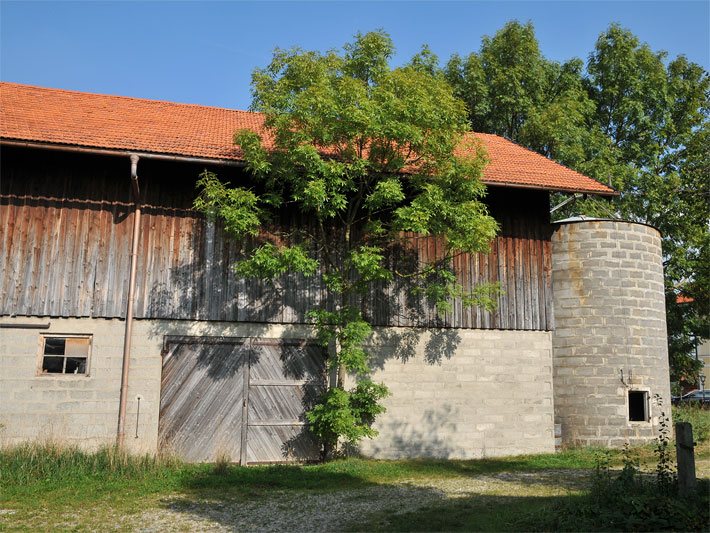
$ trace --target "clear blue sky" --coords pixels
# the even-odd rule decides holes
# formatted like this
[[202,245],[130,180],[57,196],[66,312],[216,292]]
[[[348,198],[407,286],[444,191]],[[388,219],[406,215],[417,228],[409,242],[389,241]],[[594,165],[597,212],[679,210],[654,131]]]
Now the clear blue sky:
[[682,53],[710,70],[710,4],[709,0],[653,2],[533,2],[210,2],[15,2],[0,0],[0,76],[2,80],[52,87],[245,109],[251,102],[249,82],[252,69],[267,64],[274,48],[297,46],[308,49],[338,48],[356,33],[382,28],[391,34],[397,48],[396,63],[405,62],[426,42],[443,62],[454,52],[464,54],[479,48],[482,35],[492,35],[508,20],[533,21],[544,56],[557,60],[588,56],[598,35],[614,21],[623,24],[655,50],[667,50],[672,58]]

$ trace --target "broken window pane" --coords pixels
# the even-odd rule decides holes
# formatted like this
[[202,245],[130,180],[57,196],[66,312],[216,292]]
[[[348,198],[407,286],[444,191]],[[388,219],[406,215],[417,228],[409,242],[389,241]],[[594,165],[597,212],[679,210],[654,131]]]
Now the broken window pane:
[[70,374],[84,374],[86,370],[86,358],[73,358],[67,357],[66,362],[65,373]]
[[43,373],[63,373],[64,357],[48,356],[43,357],[43,364],[42,369]]
[[65,353],[66,338],[50,337],[45,337],[44,355],[64,355]]

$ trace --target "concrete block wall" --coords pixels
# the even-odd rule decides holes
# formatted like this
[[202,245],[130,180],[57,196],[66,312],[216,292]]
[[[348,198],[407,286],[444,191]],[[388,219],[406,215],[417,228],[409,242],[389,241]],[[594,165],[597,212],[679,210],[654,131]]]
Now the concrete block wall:
[[[363,444],[362,453],[376,457],[403,457],[430,456],[460,458],[554,451],[550,333],[542,332],[463,330],[422,331],[392,328],[378,331],[371,344],[376,355],[374,379],[386,382],[394,394],[387,400],[388,412],[379,419],[380,438]],[[78,445],[90,449],[115,443],[125,321],[118,320],[9,317],[0,319],[5,324],[50,323],[48,330],[0,328],[0,444],[48,440]],[[304,338],[311,334],[309,327],[205,322],[136,320],[134,327],[126,423],[126,443],[129,450],[139,453],[157,452],[163,338],[167,335]],[[92,334],[90,370],[89,376],[37,375],[40,334],[44,334]],[[137,396],[141,395],[139,418]]]
[[[115,443],[117,428],[125,321],[87,318],[3,317],[0,322],[7,326],[14,324],[51,324],[47,329],[0,328],[0,445],[11,445],[26,441],[50,441],[77,445],[90,449]],[[308,334],[309,328],[206,322],[135,320],[133,330],[125,440],[128,450],[138,453],[155,453],[157,449],[163,340],[166,335],[294,337],[301,338]],[[92,334],[92,345],[89,375],[37,375],[41,334]]]
[[552,335],[555,418],[562,426],[562,439],[565,444],[620,446],[625,442],[642,443],[656,437],[661,409],[654,401],[650,402],[650,420],[646,422],[629,422],[628,391],[633,390],[646,391],[651,399],[659,394],[666,413],[670,414],[670,395],[661,240],[658,230],[642,224],[604,220],[587,220],[560,224],[553,235],[553,286],[556,329]]
[[[123,322],[115,320],[60,319],[18,317],[1,319],[3,326],[50,323],[50,327],[45,329],[18,329],[3,327],[0,332],[0,442],[8,444],[35,439],[77,443],[89,448],[111,443],[116,431],[123,336]],[[93,334],[88,375],[39,375],[41,334]],[[137,373],[149,374],[141,368],[145,362],[136,360]]]
[[411,330],[393,328],[378,332],[370,348],[376,356],[372,380],[387,384],[392,394],[385,402],[387,410],[374,424],[380,435],[373,440],[363,439],[359,450],[365,456],[387,459],[412,457],[471,458],[545,452],[554,452],[551,338],[549,332],[484,330],[430,330],[417,333]]

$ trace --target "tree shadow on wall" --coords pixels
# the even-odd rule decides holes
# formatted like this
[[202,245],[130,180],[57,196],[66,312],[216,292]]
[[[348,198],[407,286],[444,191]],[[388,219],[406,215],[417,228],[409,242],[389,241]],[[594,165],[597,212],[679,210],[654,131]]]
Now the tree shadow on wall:
[[383,369],[387,360],[394,359],[406,363],[416,357],[418,348],[424,339],[423,354],[424,361],[430,365],[441,365],[443,360],[452,358],[455,353],[461,340],[459,330],[453,329],[395,328],[384,328],[377,331],[368,347],[371,354],[370,365],[372,369]]
[[[452,446],[450,436],[458,431],[456,420],[458,416],[458,410],[449,405],[443,405],[443,407],[427,409],[415,423],[401,420],[393,420],[385,424],[379,432],[388,434],[385,445],[376,440],[369,442],[368,455],[379,457],[397,458],[402,457],[435,458],[446,459],[462,451]],[[393,457],[390,450],[396,450],[397,456]]]
[[[335,302],[325,289],[321,273],[308,277],[291,271],[271,281],[238,278],[233,269],[234,263],[244,257],[243,250],[223,233],[219,225],[206,226],[195,246],[194,261],[157,270],[158,274],[142,271],[136,287],[150,286],[149,290],[138,291],[135,306],[137,318],[166,318],[201,321],[200,336],[219,335],[226,323],[240,323],[249,337],[262,338],[272,324],[285,325],[290,331],[281,334],[299,336],[312,335],[308,328],[311,323],[308,312],[320,308],[335,310]],[[450,318],[437,312],[435,305],[424,297],[422,283],[410,278],[399,277],[391,283],[372,283],[366,296],[361,298],[360,305],[364,317],[377,331],[372,344],[374,369],[382,368],[385,360],[391,358],[406,362],[415,357],[421,342],[425,340],[422,348],[424,360],[429,364],[440,364],[454,354],[461,339],[457,329],[448,327]],[[419,258],[415,248],[398,245],[391,248],[388,259],[390,268],[405,272],[418,268]],[[154,335],[169,334],[172,327],[155,324]]]
[[321,457],[320,450],[320,444],[317,437],[308,429],[305,413],[312,409],[316,404],[325,390],[325,382],[312,377],[303,387],[303,397],[301,403],[303,408],[303,412],[299,414],[299,419],[304,425],[300,426],[290,438],[284,439],[281,449],[282,455],[286,461],[305,461],[312,462],[319,461]]
[[[251,368],[256,368],[274,356],[265,357],[264,346],[251,346],[248,356],[240,355],[240,344],[246,338],[264,340],[275,335],[283,339],[302,339],[314,336],[307,313],[316,308],[335,309],[334,301],[325,290],[321,273],[308,277],[289,271],[271,282],[237,277],[232,266],[245,255],[240,246],[226,236],[219,226],[206,223],[192,238],[191,261],[178,264],[160,264],[168,257],[159,254],[152,258],[151,269],[139,268],[138,292],[135,306],[137,318],[151,319],[150,334],[163,340],[165,356],[172,350],[188,350],[177,345],[194,345],[197,369],[207,368],[207,376],[214,381],[234,379],[243,373],[248,361]],[[382,369],[389,358],[404,363],[421,356],[427,364],[438,365],[453,356],[461,339],[458,329],[447,328],[446,320],[424,296],[421,284],[407,278],[398,278],[392,283],[373,283],[366,297],[361,298],[361,307],[364,317],[377,327],[368,348],[372,354],[371,365],[372,370]],[[311,365],[301,350],[284,343],[277,346],[281,375],[273,375],[272,379],[319,379],[326,384],[324,365]],[[304,426],[296,435],[283,430],[281,451],[285,461],[297,456],[309,457],[313,439]],[[416,250],[394,247],[390,252],[390,266],[401,271],[418,268],[419,260]],[[311,407],[303,403],[303,412]],[[435,441],[431,446],[444,445]]]

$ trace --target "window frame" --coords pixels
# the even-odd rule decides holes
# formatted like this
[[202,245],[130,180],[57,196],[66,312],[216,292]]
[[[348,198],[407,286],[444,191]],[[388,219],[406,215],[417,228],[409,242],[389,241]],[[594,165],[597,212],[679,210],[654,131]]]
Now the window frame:
[[[626,404],[627,422],[630,424],[652,424],[653,418],[652,410],[650,389],[645,387],[641,387],[637,388],[631,388],[627,390],[626,397]],[[646,416],[644,420],[631,420],[631,402],[630,397],[631,393],[639,393],[644,395],[644,411]]]
[[[49,377],[67,379],[81,379],[90,377],[91,373],[91,365],[93,345],[93,334],[73,333],[40,333],[38,341],[38,352],[36,364],[36,377],[47,378]],[[64,358],[63,369],[66,369],[66,359],[70,357],[75,357],[77,356],[57,355],[45,354],[46,338],[73,339],[88,339],[88,348],[86,358],[86,370],[84,373],[48,372],[43,372],[44,360],[45,357],[60,357]]]

